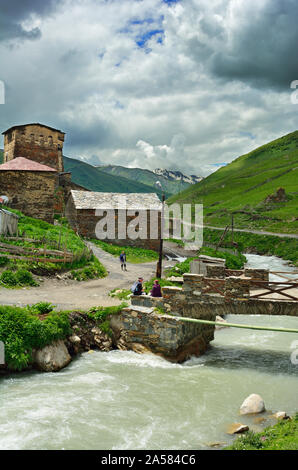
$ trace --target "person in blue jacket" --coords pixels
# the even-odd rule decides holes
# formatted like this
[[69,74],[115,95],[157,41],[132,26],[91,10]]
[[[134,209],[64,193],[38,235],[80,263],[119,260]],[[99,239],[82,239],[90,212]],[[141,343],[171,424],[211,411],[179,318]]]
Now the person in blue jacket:
[[127,271],[126,266],[126,255],[124,251],[122,251],[120,255],[120,257],[121,269]]

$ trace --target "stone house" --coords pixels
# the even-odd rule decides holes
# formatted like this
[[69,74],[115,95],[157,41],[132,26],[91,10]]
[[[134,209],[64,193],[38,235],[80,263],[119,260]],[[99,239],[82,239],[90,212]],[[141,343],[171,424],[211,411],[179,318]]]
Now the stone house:
[[[71,172],[64,172],[63,155],[63,146],[65,133],[49,126],[38,123],[14,126],[4,132],[4,165],[9,165],[0,167],[2,172],[0,188],[2,193],[10,197],[9,205],[23,211],[27,215],[43,219],[47,221],[53,221],[54,213],[64,215],[65,208],[71,189],[89,191],[73,182],[71,182]],[[32,161],[32,166],[27,162]],[[7,181],[4,175],[8,176]],[[15,177],[15,184],[12,182]]]
[[155,193],[145,193],[140,194],[132,193],[126,194],[118,193],[88,192],[72,190],[69,197],[66,207],[66,216],[71,226],[82,236],[89,238],[98,238],[121,245],[128,246],[137,246],[158,251],[160,236],[160,227],[162,204],[158,197]]
[[54,216],[54,194],[56,186],[58,173],[55,169],[28,159],[19,157],[0,165],[0,185],[1,193],[5,194],[9,199],[9,203],[10,207],[21,211],[26,215],[33,217],[42,219],[53,224]]

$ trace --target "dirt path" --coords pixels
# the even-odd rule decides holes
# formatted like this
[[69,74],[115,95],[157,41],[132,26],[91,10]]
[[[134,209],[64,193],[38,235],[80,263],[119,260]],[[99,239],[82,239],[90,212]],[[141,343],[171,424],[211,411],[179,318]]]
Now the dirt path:
[[121,302],[116,298],[109,297],[108,293],[115,288],[119,289],[126,288],[128,290],[137,277],[142,276],[144,280],[148,280],[154,275],[156,267],[156,262],[139,264],[127,264],[127,272],[121,271],[120,263],[118,259],[89,243],[89,246],[97,257],[106,268],[109,273],[106,278],[81,282],[70,280],[47,279],[41,283],[40,287],[16,289],[17,290],[0,288],[0,304],[5,305],[14,305],[23,306],[44,301],[50,302],[57,306],[58,309],[71,309],[73,308],[84,309],[99,305],[104,306],[118,305]]

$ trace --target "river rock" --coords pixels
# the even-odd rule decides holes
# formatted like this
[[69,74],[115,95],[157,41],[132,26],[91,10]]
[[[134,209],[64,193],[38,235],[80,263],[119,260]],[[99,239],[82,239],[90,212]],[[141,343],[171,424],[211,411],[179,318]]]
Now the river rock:
[[240,413],[241,415],[252,414],[261,413],[265,411],[265,405],[263,400],[261,396],[257,394],[252,394],[246,398],[242,404],[240,408]]
[[77,344],[81,343],[81,339],[76,335],[73,335],[69,337],[69,341],[73,343],[73,344]]
[[276,413],[272,416],[275,418],[279,420],[283,420],[291,418],[287,415],[287,413],[283,411],[280,411]]
[[65,367],[71,361],[71,357],[68,352],[67,348],[62,340],[58,340],[49,345],[48,345],[41,349],[35,351],[33,355],[34,365],[40,370],[47,372],[51,372],[58,371]]
[[94,327],[91,331],[94,335],[94,342],[96,346],[99,350],[109,352],[112,348],[112,339],[98,327]]
[[241,423],[234,423],[230,425],[227,430],[227,433],[231,435],[238,434],[240,434],[248,431],[249,430],[249,426],[245,425]]
[[221,325],[216,325],[215,328],[217,330],[224,328],[227,328],[224,324],[228,322],[220,316],[216,316],[216,320],[215,321],[223,324]]

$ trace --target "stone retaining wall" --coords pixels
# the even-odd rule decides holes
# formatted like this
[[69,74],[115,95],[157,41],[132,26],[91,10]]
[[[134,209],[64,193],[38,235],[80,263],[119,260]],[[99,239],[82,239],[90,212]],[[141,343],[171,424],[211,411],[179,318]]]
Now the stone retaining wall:
[[182,362],[194,355],[198,356],[204,353],[208,347],[211,339],[211,335],[206,335],[206,325],[200,325],[192,323],[185,323],[178,320],[175,316],[171,315],[161,314],[155,311],[153,307],[150,308],[132,305],[133,306],[123,309],[120,315],[115,315],[111,317],[110,324],[116,339],[118,349],[131,350],[138,352],[150,352],[161,356],[172,362]]

